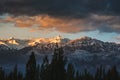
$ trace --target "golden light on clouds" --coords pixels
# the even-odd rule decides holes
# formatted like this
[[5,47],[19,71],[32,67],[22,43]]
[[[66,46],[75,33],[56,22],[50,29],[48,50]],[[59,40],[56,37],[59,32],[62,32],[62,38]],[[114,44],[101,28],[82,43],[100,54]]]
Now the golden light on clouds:
[[[81,27],[80,26],[86,23],[82,18],[82,20],[80,19],[72,19],[68,20],[70,19],[60,18],[51,17],[47,15],[42,16],[44,15],[40,16],[42,15],[38,16],[34,16],[32,17],[24,16],[14,17],[10,16],[4,19],[5,22],[11,22],[15,24],[15,26],[23,28],[26,27],[31,27],[34,29],[36,28],[33,28],[34,27],[38,27],[35,29],[43,30],[44,29],[52,29],[57,30],[61,32],[64,32],[69,33],[82,31],[84,28],[83,26],[83,28]],[[35,30],[31,30],[31,32],[34,32]]]
[[16,27],[25,28],[31,28],[31,30],[29,31],[34,32],[40,30],[44,30],[49,32],[50,31],[55,30],[60,32],[69,33],[75,33],[85,31],[93,31],[98,30],[102,32],[108,32],[115,31],[119,32],[119,30],[118,30],[120,23],[119,25],[120,17],[112,16],[98,15],[94,15],[94,14],[89,17],[85,18],[74,19],[76,18],[65,18],[65,17],[63,18],[53,17],[46,15],[30,16],[19,16],[15,17],[13,16],[9,16],[4,19],[0,20],[1,21],[5,23],[7,22],[15,24]]

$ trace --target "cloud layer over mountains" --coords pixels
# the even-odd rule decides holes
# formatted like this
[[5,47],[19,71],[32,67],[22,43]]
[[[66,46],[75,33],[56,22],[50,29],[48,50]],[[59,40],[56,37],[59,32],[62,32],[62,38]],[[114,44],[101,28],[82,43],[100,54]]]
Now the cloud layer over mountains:
[[97,30],[101,32],[113,32],[120,33],[120,4],[119,6],[120,1],[118,0],[0,0],[0,13],[3,14],[7,13],[12,14],[8,17],[0,19],[1,24],[2,23],[6,23],[8,22],[13,23],[18,27],[36,27],[34,28],[40,30],[43,29],[53,29],[61,32],[70,33],[75,33],[83,31],[92,31]]

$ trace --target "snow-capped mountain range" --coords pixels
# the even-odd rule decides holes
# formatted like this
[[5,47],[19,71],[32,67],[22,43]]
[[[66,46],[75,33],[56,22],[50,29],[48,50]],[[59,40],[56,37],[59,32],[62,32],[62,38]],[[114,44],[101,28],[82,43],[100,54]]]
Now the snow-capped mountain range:
[[57,37],[49,38],[42,38],[32,39],[26,40],[16,39],[12,37],[8,39],[0,39],[0,45],[2,45],[3,47],[3,45],[12,49],[12,48],[15,49],[13,48],[20,49],[21,49],[28,46],[34,46],[41,43],[42,44],[55,43],[65,43],[69,41],[70,40],[66,38],[62,38],[61,36],[55,36]]
[[2,38],[0,41],[0,48],[3,48],[3,46],[5,50],[5,48],[9,49],[7,48],[14,49],[24,49],[26,47],[31,47],[35,49],[36,50],[40,50],[44,49],[53,50],[55,48],[56,44],[57,43],[65,49],[66,53],[67,53],[77,50],[83,50],[93,53],[106,52],[104,53],[108,52],[113,53],[118,53],[120,50],[120,44],[108,42],[104,42],[96,39],[93,39],[89,37],[83,37],[73,40],[71,40],[67,38],[63,38],[60,36],[56,36],[58,37],[48,38],[41,38],[26,40],[24,40],[12,38],[4,40]]

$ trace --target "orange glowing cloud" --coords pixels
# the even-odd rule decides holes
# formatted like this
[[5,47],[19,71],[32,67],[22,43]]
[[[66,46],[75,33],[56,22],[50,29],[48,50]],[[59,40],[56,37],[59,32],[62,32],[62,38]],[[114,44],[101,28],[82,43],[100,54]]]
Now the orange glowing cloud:
[[[47,29],[53,29],[57,30],[61,32],[69,32],[67,33],[72,32],[78,32],[83,30],[84,28],[79,27],[82,23],[82,25],[85,24],[85,21],[83,20],[72,19],[68,20],[70,19],[59,18],[51,17],[46,15],[44,16],[36,16],[30,17],[24,16],[14,17],[10,17],[10,16],[5,19],[5,21],[9,22],[13,22],[15,25],[15,26],[23,28],[24,27],[34,27],[32,26],[37,25],[38,28],[36,28],[40,30]],[[34,32],[33,30],[32,32]]]
[[78,18],[80,19],[69,18],[71,19],[67,18],[63,18],[53,17],[46,15],[40,15],[36,16],[16,16],[18,17],[10,16],[6,17],[3,21],[2,19],[1,21],[14,23],[16,27],[25,28],[23,27],[31,28],[31,32],[34,32],[38,30],[42,30],[43,32],[43,30],[48,31],[55,30],[60,32],[69,33],[74,33],[84,31],[89,31],[98,30],[102,32],[116,32],[114,31],[120,32],[120,30],[117,29],[119,29],[119,25],[120,25],[118,21],[120,21],[120,17],[113,16],[97,15],[92,15],[87,18],[82,19]]

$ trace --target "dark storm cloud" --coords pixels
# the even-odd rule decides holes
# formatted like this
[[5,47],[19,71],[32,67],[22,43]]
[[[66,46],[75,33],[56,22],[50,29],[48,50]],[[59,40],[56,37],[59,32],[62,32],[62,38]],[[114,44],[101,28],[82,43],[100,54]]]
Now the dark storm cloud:
[[120,1],[118,0],[0,0],[0,13],[10,13],[16,15],[24,15],[22,14],[29,15],[34,15],[43,14],[47,14],[51,16],[55,16],[58,17],[62,16],[69,17],[74,17],[79,18],[88,16],[91,13],[101,13],[105,14],[109,12],[109,13],[114,14],[112,13],[117,14],[120,12],[120,4],[119,6]]
[[1,14],[8,13],[12,14],[12,17],[11,15],[5,19],[0,19],[0,22],[5,22],[3,23],[9,22],[13,23],[18,27],[33,27],[36,23],[38,26],[37,30],[38,29],[44,28],[45,29],[53,29],[53,28],[58,31],[68,33],[73,33],[85,31],[91,31],[98,30],[101,32],[113,32],[120,33],[120,0],[0,0],[0,12]]

